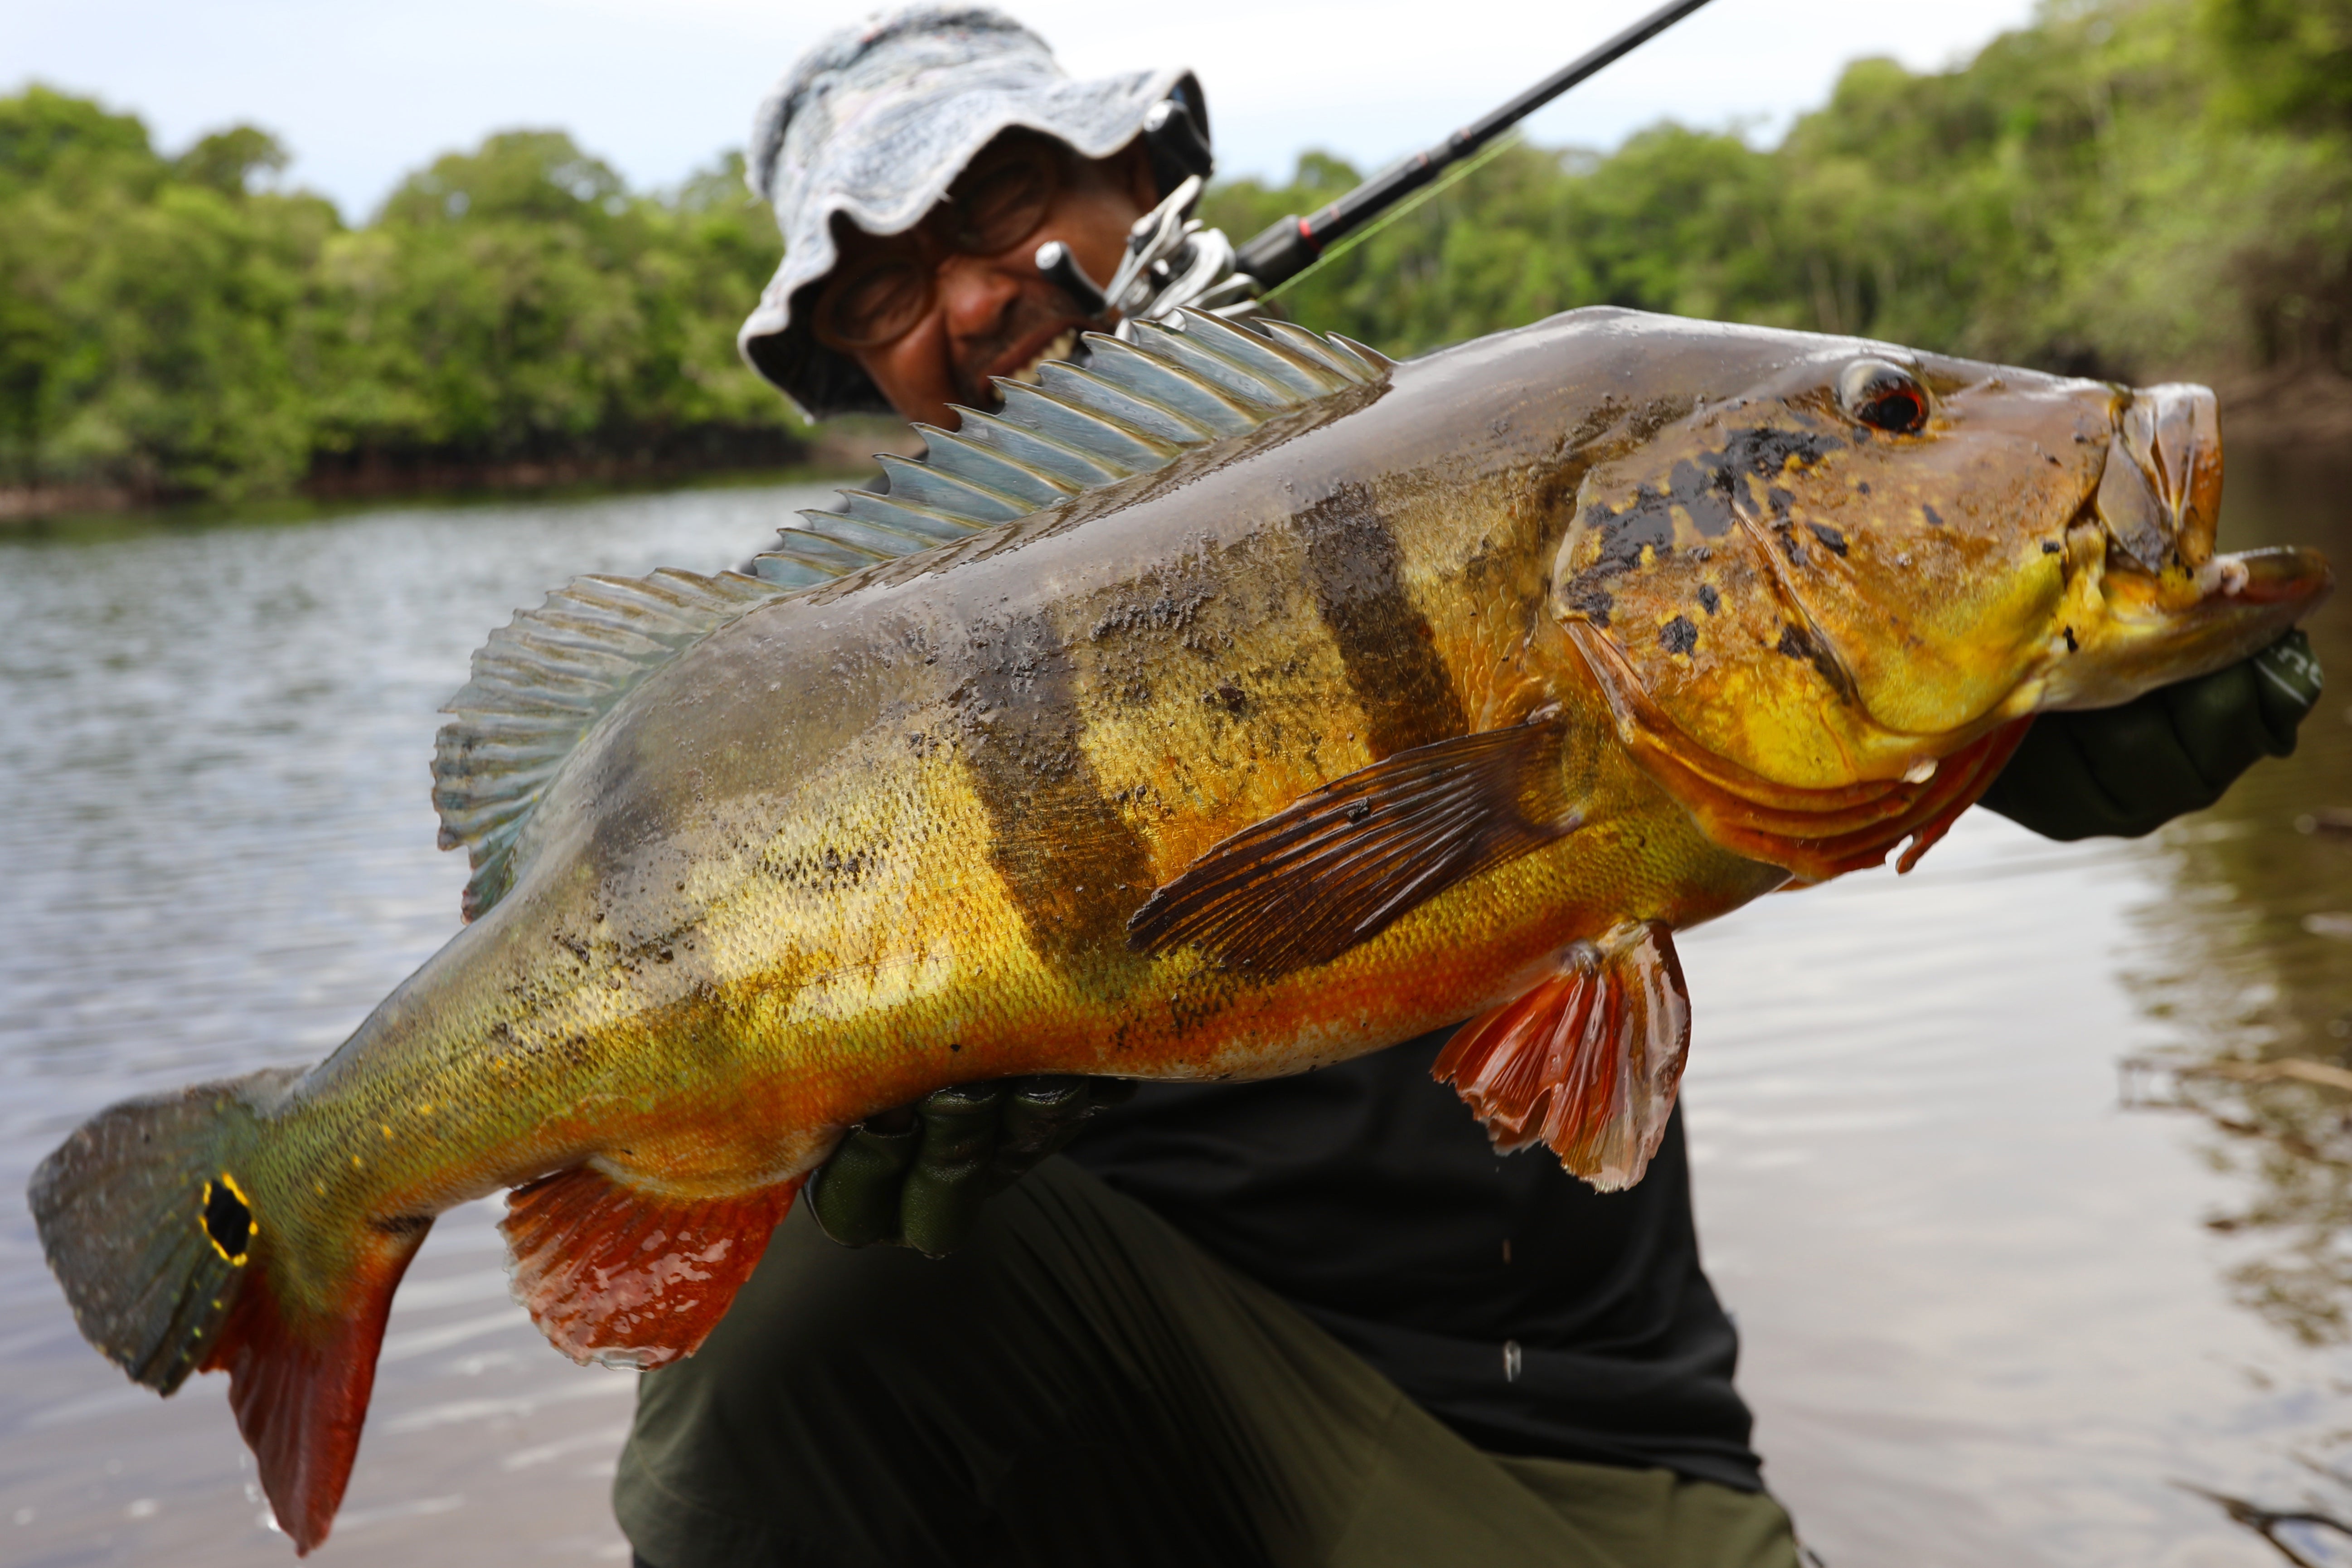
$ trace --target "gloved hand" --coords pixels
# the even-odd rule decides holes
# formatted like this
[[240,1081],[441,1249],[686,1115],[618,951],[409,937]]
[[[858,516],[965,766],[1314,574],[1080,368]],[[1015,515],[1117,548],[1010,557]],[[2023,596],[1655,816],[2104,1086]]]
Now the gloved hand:
[[2323,675],[2306,636],[2297,628],[2250,659],[2209,675],[2150,691],[2125,705],[2104,710],[2041,714],[1980,804],[2045,837],[2066,841],[2096,836],[2138,837],[2187,812],[2210,805],[2259,756],[2287,756],[2294,749],[2297,726],[2319,699]]
[[827,1236],[845,1246],[904,1245],[936,1258],[952,1250],[969,1237],[983,1202],[1067,1143],[1097,1109],[1132,1098],[1136,1085],[1120,1079],[1041,1076],[953,1086],[868,1120],[851,1131],[807,1186],[814,1216]]

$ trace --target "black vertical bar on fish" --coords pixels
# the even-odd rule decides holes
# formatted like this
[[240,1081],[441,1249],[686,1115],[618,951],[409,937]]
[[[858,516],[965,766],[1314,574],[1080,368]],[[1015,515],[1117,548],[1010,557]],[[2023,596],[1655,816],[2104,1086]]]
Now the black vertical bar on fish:
[[1270,290],[1310,266],[1328,245],[1434,179],[1444,168],[1474,153],[1519,120],[1705,5],[1710,0],[1672,0],[1512,100],[1435,145],[1391,165],[1308,217],[1285,216],[1239,247],[1234,268],[1256,279],[1262,291]]

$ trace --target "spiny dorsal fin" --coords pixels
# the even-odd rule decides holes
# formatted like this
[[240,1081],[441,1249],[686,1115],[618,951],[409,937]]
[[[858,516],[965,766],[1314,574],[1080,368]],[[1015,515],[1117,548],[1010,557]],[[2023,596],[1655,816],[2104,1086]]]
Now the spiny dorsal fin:
[[473,869],[463,900],[468,921],[491,907],[515,879],[512,848],[543,790],[593,725],[655,668],[755,605],[1024,517],[1088,489],[1166,466],[1186,450],[1255,429],[1283,412],[1387,376],[1391,363],[1375,352],[1283,323],[1253,323],[1253,331],[1189,310],[1172,322],[1139,324],[1136,344],[1089,333],[1089,364],[1046,363],[1036,385],[998,379],[1004,407],[992,416],[961,409],[958,434],[919,425],[929,446],[923,461],[882,457],[890,492],[845,491],[839,511],[802,511],[806,527],[782,530],[778,547],[755,558],[751,572],[709,577],[666,570],[639,580],[583,576],[495,633],[474,658],[473,679],[442,710],[454,717],[439,734],[433,776],[444,848],[466,846]]
[[888,494],[845,490],[840,510],[803,510],[804,527],[781,530],[781,544],[751,563],[761,579],[789,589],[805,587],[1028,515],[1085,490],[1163,467],[1187,449],[1246,433],[1284,411],[1386,376],[1391,363],[1372,350],[1282,322],[1254,322],[1247,328],[1187,310],[1171,323],[1138,323],[1134,343],[1087,332],[1088,363],[1043,364],[1036,385],[997,379],[1004,406],[993,416],[959,407],[959,433],[918,424],[929,448],[923,460],[879,458],[889,481]]
[[540,608],[519,612],[473,655],[472,678],[441,710],[454,718],[439,733],[433,770],[442,848],[467,847],[473,870],[463,900],[468,921],[489,908],[513,881],[509,851],[542,790],[591,727],[653,669],[749,609],[782,596],[787,588],[735,572],[710,576],[665,569],[640,579],[586,575],[551,594]]

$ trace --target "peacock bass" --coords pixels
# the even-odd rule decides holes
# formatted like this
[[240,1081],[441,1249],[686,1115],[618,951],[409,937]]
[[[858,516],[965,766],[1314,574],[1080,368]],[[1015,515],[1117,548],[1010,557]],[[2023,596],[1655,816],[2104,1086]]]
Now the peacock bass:
[[739,574],[579,579],[491,637],[450,709],[434,769],[444,843],[470,852],[465,928],[310,1071],[272,1070],[112,1107],[70,1135],[31,1184],[40,1237],[85,1335],[138,1381],[170,1394],[194,1370],[227,1369],[231,1401],[279,1521],[304,1552],[326,1537],[354,1457],[391,1295],[437,1212],[507,1186],[514,1289],[554,1343],[577,1359],[649,1367],[693,1352],[751,1270],[798,1187],[853,1123],[945,1085],[1034,1072],[1202,1079],[1290,1074],[1470,1018],[1438,1062],[1505,1150],[1541,1143],[1602,1187],[1636,1181],[1665,1126],[1689,1033],[1672,934],[1780,888],[1922,853],[1987,786],[2038,710],[2111,704],[2250,655],[2317,605],[2332,580],[2314,552],[2214,553],[2221,461],[2212,395],[2186,385],[2133,391],[1840,339],[1587,309],[1404,363],[1281,323],[1244,330],[1197,313],[1055,365],[888,470],[887,494],[852,493]]

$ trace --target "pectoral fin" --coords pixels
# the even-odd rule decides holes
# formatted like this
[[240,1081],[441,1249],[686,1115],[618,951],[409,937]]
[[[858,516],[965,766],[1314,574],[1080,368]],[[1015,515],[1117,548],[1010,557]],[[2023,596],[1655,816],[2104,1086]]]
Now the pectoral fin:
[[512,1290],[552,1343],[577,1362],[649,1369],[692,1353],[721,1317],[759,1261],[801,1184],[798,1180],[719,1199],[686,1200],[634,1191],[592,1167],[579,1165],[513,1190],[501,1228],[509,1244]]
[[1559,781],[1564,727],[1556,717],[1402,751],[1298,798],[1287,807],[1219,843],[1152,894],[1129,922],[1129,947],[1150,954],[1195,945],[1223,965],[1271,977],[1328,961],[1374,936],[1421,903],[1471,876],[1558,840],[1581,824]]
[[1604,1192],[1638,1183],[1666,1129],[1685,1058],[1690,1026],[1688,998],[1667,926],[1653,921],[1620,924],[1597,942],[1578,942],[1559,953],[1554,971],[1526,994],[1465,1025],[1450,1040],[1432,1070],[1440,1082],[1451,1082],[1487,1128],[1497,1150],[1509,1152],[1542,1142],[1558,1154],[1566,1168]]

